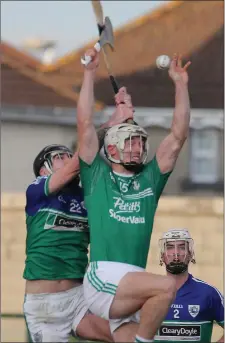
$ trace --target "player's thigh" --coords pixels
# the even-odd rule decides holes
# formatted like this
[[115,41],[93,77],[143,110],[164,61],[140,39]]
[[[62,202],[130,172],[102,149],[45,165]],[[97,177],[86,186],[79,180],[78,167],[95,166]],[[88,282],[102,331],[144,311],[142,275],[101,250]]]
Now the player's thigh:
[[174,292],[175,288],[175,282],[171,277],[154,274],[146,272],[128,272],[121,280],[117,288],[116,294],[116,298],[123,300],[130,299],[131,297],[136,298],[147,299],[152,296],[155,296],[163,292]]
[[118,286],[126,274],[130,271],[140,273],[144,271],[144,269],[139,267],[117,262],[91,262],[85,275],[84,282],[84,290],[85,300],[87,301],[90,311],[96,315],[108,320],[110,318],[117,318],[129,316],[134,313],[140,308],[142,304],[139,298],[133,298],[128,297],[122,301],[116,303],[117,311],[116,316],[111,315],[111,306],[116,296]]
[[108,321],[95,315],[89,313],[89,314],[85,315],[78,325],[76,329],[76,335],[84,339],[101,341],[112,342],[113,340],[110,330],[109,323]]
[[28,313],[27,311],[24,312],[25,316],[26,323],[30,338],[32,342],[68,342],[71,329],[71,324],[64,322],[63,319],[61,323],[55,319],[53,314],[42,314],[42,316],[37,317],[36,315],[32,315],[32,311],[30,309]]
[[126,317],[138,311],[143,305],[149,297],[159,294],[161,292],[167,292],[175,290],[175,283],[166,276],[155,275],[148,273],[142,268],[123,263],[113,262],[91,262],[85,275],[84,282],[84,294],[90,311],[95,314],[106,319],[110,319]]
[[24,313],[27,325],[31,339],[35,342],[68,342],[69,336],[72,329],[72,325],[74,317],[74,313],[77,305],[77,300],[76,298],[77,290],[78,289],[74,288],[68,291],[51,294],[40,294],[34,295],[30,294],[25,296],[24,307]]
[[102,263],[91,262],[85,275],[83,284],[84,288],[84,292],[85,300],[88,305],[90,312],[98,316],[107,320],[109,319],[109,310],[112,302],[115,295],[118,282],[113,279],[114,274],[108,269],[104,265],[102,268]]
[[120,281],[116,291],[116,293],[110,308],[110,318],[116,318],[120,316],[126,315],[130,312],[131,313],[138,311],[142,307],[146,300],[163,292],[166,293],[171,294],[171,298],[175,294],[176,290],[174,280],[166,276],[157,275],[144,272],[128,272]]

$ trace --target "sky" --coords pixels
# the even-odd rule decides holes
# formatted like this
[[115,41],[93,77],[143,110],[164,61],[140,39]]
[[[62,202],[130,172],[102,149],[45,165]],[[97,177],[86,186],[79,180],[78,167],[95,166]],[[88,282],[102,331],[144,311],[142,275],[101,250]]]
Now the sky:
[[[97,38],[97,29],[95,19],[90,1],[30,1],[3,1],[1,3],[1,36],[3,40],[12,44],[21,49],[25,40],[34,38],[52,40],[57,41],[56,54],[57,58],[71,51],[80,47],[93,39]],[[136,18],[162,5],[166,1],[123,1],[102,1],[105,16],[109,16],[115,28],[119,27]]]

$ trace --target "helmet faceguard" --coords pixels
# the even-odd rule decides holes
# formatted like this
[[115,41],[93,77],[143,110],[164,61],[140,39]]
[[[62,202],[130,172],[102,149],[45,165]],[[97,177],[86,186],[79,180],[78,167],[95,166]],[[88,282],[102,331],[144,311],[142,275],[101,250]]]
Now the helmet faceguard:
[[52,171],[53,158],[58,155],[60,159],[62,155],[67,154],[69,158],[72,158],[73,154],[71,150],[65,146],[56,144],[52,144],[54,145],[49,145],[42,149],[35,159],[33,165],[33,170],[36,177],[40,176],[40,170],[43,166],[47,169],[50,174],[52,174],[53,170]]
[[[149,147],[148,140],[148,135],[146,131],[141,127],[137,125],[129,124],[125,123],[123,124],[115,125],[108,130],[105,136],[104,143],[104,148],[105,154],[108,160],[114,163],[123,165],[126,169],[134,171],[141,169],[147,158],[148,154]],[[131,143],[133,137],[139,137],[143,144],[143,148],[141,143],[140,154],[140,158],[141,162],[137,163],[132,161],[132,148]],[[124,153],[125,143],[128,139],[130,143],[130,151],[127,153],[130,153],[130,162],[124,162]],[[119,153],[119,159],[114,158],[110,153],[108,149],[108,145],[115,145]]]
[[172,229],[163,234],[162,238],[159,240],[160,254],[160,265],[165,264],[167,272],[174,274],[180,274],[185,272],[188,268],[189,262],[196,263],[195,259],[194,250],[194,242],[189,233],[187,229]]

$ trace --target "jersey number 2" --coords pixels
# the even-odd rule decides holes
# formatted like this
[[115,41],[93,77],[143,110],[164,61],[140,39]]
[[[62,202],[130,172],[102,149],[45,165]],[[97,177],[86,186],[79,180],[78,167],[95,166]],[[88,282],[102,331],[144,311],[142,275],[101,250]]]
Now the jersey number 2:
[[174,309],[174,318],[179,319],[177,318],[181,318],[179,316],[179,310],[178,309]]

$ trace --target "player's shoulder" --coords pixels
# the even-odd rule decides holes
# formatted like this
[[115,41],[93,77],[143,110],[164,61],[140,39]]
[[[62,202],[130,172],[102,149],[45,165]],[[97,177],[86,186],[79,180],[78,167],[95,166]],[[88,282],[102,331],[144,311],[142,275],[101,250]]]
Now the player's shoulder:
[[109,160],[107,158],[105,154],[106,153],[104,153],[100,151],[100,152],[97,153],[98,157],[97,157],[101,165],[105,168],[110,168],[111,165]]
[[26,190],[26,195],[27,199],[34,196],[35,193],[36,195],[42,193],[40,194],[45,193],[46,195],[46,184],[47,186],[46,180],[48,180],[50,176],[39,176],[29,184]]
[[80,166],[81,167],[87,168],[89,169],[93,167],[96,167],[97,165],[101,167],[107,166],[109,164],[108,161],[105,156],[102,152],[97,152],[94,158],[91,163],[86,163],[83,158],[79,156]]
[[202,280],[191,275],[191,279],[194,287],[203,292],[205,292],[202,294],[207,294],[209,296],[214,297],[212,296],[217,296],[222,297],[222,295],[221,293],[215,286],[211,285],[205,281]]
[[156,156],[153,156],[153,158],[149,160],[146,162],[145,161],[144,168],[150,167],[153,167],[156,162],[157,164]]
[[150,179],[150,181],[154,182],[155,178],[156,177],[158,173],[158,169],[156,160],[155,155],[152,159],[145,163],[141,172],[139,173],[138,178],[140,179],[144,179],[148,180],[148,183]]
[[42,183],[46,181],[46,178],[47,180],[49,176],[39,176],[35,179],[28,185],[27,189],[27,191],[30,187],[40,185],[38,184]]
[[145,163],[144,166],[143,171],[151,171],[155,172],[156,171],[160,172],[158,164],[156,157],[156,155],[154,155],[152,159]]

